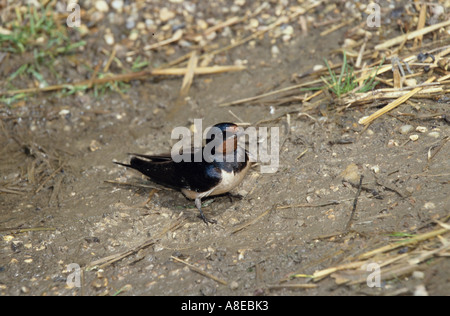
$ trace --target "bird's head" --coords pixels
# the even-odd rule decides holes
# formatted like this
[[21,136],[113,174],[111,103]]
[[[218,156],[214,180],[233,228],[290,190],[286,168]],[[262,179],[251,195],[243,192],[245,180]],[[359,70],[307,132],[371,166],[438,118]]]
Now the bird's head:
[[[238,138],[244,134],[243,129],[234,123],[224,122],[226,123],[220,123],[215,125],[208,131],[206,139],[206,144],[211,145],[213,141],[217,152],[225,155],[233,153],[237,149],[238,143]],[[223,144],[218,143],[219,140]]]

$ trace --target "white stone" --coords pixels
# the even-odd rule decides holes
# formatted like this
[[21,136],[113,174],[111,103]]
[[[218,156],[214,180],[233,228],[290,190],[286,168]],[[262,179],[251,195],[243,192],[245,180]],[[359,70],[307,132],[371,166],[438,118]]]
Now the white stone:
[[275,45],[273,47],[272,45],[271,52],[272,56],[276,56],[280,54],[280,52],[279,48]]
[[107,44],[111,46],[114,45],[115,41],[114,37],[112,33],[107,33],[104,35],[104,39]]
[[404,125],[400,127],[399,132],[402,134],[407,134],[411,132],[412,130],[413,132],[414,127],[411,125]]
[[417,128],[416,126],[416,131],[417,131],[421,133],[423,133],[427,132],[428,128],[427,130],[427,127],[422,126],[418,126]]
[[171,19],[175,17],[175,13],[164,7],[164,8],[161,9],[159,13],[159,17],[162,22],[166,22]]
[[109,7],[106,1],[102,0],[99,0],[95,2],[95,7],[98,11],[103,12],[107,12],[109,11]]
[[429,295],[424,285],[418,285],[415,289],[414,294],[412,295],[417,296],[429,296]]
[[435,205],[433,202],[427,202],[424,204],[424,208],[428,210],[435,209],[436,206]]
[[436,138],[436,139],[440,137],[440,133],[436,131],[434,131],[427,134],[429,135],[427,136],[431,137]]
[[111,6],[116,10],[120,12],[121,12],[123,8],[124,2],[123,0],[114,0],[111,2]]

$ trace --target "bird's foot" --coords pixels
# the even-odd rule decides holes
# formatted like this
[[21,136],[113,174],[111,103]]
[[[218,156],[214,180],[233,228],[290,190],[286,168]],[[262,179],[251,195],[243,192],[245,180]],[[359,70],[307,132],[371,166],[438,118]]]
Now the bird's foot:
[[200,215],[198,217],[202,219],[205,223],[206,224],[208,225],[209,223],[213,224],[217,224],[217,221],[215,220],[206,218],[206,216],[202,213],[204,212],[200,211]]

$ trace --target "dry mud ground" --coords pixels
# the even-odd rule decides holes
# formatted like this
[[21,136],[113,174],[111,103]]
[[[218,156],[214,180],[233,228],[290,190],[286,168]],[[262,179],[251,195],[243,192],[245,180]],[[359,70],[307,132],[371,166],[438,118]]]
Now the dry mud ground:
[[[447,142],[429,163],[426,157],[431,146],[440,146],[450,130],[445,120],[412,120],[386,115],[375,121],[365,132],[357,121],[375,110],[367,106],[336,113],[333,104],[324,104],[320,110],[307,112],[312,117],[291,115],[287,131],[286,117],[264,125],[280,127],[282,144],[278,172],[264,175],[256,165],[237,190],[244,198],[217,197],[205,210],[206,215],[219,221],[216,225],[205,225],[198,217],[192,201],[188,201],[178,192],[162,190],[157,192],[141,185],[153,185],[138,174],[113,164],[113,160],[126,161],[128,152],[156,153],[167,152],[171,145],[170,134],[175,126],[190,126],[194,118],[202,118],[204,128],[221,121],[235,121],[229,109],[246,123],[274,118],[288,111],[302,111],[302,104],[276,107],[273,114],[267,105],[245,105],[231,108],[217,107],[221,103],[255,95],[290,82],[290,75],[310,70],[340,44],[343,30],[321,38],[316,30],[311,30],[308,36],[298,36],[288,45],[280,44],[280,55],[274,58],[271,54],[270,38],[261,41],[253,48],[244,45],[226,53],[229,60],[248,60],[248,71],[196,77],[189,93],[190,101],[169,121],[166,116],[178,96],[181,78],[151,79],[133,82],[125,96],[111,92],[97,99],[90,94],[69,96],[61,99],[48,95],[35,96],[27,101],[28,114],[24,115],[21,109],[3,110],[0,134],[0,170],[3,187],[23,187],[19,194],[0,192],[0,246],[0,294],[8,295],[112,295],[122,288],[125,295],[378,295],[397,293],[412,294],[418,285],[424,285],[429,295],[450,294],[450,264],[447,258],[434,259],[425,266],[423,279],[408,275],[382,282],[381,288],[370,288],[365,284],[351,286],[337,285],[332,277],[322,280],[313,289],[294,289],[270,286],[299,282],[288,277],[297,273],[306,274],[345,262],[349,258],[393,241],[389,234],[396,232],[420,233],[435,219],[442,218],[449,213],[449,193],[450,147]],[[68,264],[75,263],[84,268],[100,259],[123,253],[128,255],[100,269],[84,270],[80,288],[66,286]],[[369,190],[362,190],[349,233],[345,234],[357,188],[342,180],[342,172],[353,163],[357,166],[356,173],[364,175],[363,185]],[[419,100],[420,110],[404,103],[397,111],[422,115],[448,112],[448,104]],[[224,281],[227,285],[193,271],[185,264],[175,261],[172,256],[179,258]],[[407,124],[426,127],[428,132],[399,133],[399,128]],[[26,179],[33,167],[36,175],[45,168],[50,170],[43,179]],[[427,135],[433,128],[439,132],[438,139]],[[108,184],[108,180],[132,183],[128,185]],[[412,133],[420,134],[417,141],[408,141]],[[350,139],[350,143],[334,144],[340,139]],[[276,208],[284,205],[298,205],[290,208]],[[237,231],[245,223],[251,224]]]

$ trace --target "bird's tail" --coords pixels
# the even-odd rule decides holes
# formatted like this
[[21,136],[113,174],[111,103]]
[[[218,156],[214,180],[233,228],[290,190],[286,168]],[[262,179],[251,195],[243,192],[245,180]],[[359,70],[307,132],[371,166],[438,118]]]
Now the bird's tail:
[[176,173],[173,167],[173,162],[161,159],[160,161],[154,161],[143,159],[136,157],[131,157],[130,164],[115,162],[116,164],[131,168],[136,170],[147,176],[157,183],[165,185],[171,187],[180,187],[180,180]]

